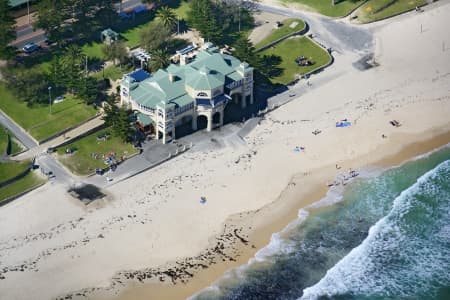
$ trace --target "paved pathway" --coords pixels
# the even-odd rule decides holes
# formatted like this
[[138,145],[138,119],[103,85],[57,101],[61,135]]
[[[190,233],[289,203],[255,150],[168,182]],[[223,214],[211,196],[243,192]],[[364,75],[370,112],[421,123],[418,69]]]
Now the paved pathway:
[[4,127],[8,128],[9,131],[13,133],[16,138],[26,147],[29,149],[36,147],[37,145],[36,141],[32,138],[22,128],[11,119],[1,110],[0,111],[0,122]]

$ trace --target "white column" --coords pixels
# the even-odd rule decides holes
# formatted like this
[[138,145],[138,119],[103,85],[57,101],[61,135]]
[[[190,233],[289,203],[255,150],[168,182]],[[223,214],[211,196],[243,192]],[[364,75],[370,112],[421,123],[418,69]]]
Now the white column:
[[192,121],[192,129],[193,131],[197,131],[197,117],[195,116],[193,116]]
[[246,97],[244,93],[242,93],[241,98],[241,108],[244,109],[246,108]]
[[207,116],[207,130],[209,133],[212,129],[212,115],[210,112]]
[[223,126],[224,118],[224,110],[223,108],[220,112],[220,126]]

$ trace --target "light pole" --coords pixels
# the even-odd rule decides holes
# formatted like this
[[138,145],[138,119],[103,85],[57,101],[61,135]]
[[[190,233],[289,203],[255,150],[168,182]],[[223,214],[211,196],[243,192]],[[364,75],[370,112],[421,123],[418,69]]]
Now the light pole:
[[88,57],[86,54],[85,59],[85,76],[87,79],[88,73]]
[[30,13],[29,0],[27,0],[27,8],[28,20],[28,24],[30,24]]
[[51,91],[52,87],[50,86],[48,87],[49,95],[49,99],[50,111],[50,115],[52,112],[52,106],[51,95]]

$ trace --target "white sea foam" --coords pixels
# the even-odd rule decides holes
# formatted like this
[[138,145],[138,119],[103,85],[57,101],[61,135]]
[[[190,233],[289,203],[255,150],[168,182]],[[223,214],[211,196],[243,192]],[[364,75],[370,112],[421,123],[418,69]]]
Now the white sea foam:
[[[394,200],[393,207],[389,214],[370,228],[367,238],[358,246],[351,251],[333,267],[327,271],[326,275],[315,285],[304,290],[302,300],[316,299],[324,295],[329,296],[347,293],[361,293],[366,294],[371,293],[389,295],[394,291],[398,297],[402,292],[402,287],[397,282],[410,283],[406,292],[411,292],[412,289],[423,289],[424,282],[428,279],[436,280],[436,272],[446,280],[450,280],[445,269],[449,265],[441,264],[444,253],[430,249],[421,243],[420,237],[413,241],[407,240],[397,222],[409,209],[414,194],[424,190],[433,192],[434,187],[426,182],[442,168],[450,168],[450,160],[442,163],[419,178],[416,183],[404,191]],[[399,257],[392,257],[392,251],[397,251],[399,256],[410,261],[408,270],[396,269],[395,273],[398,279],[387,277],[393,275],[383,273],[377,261],[385,253],[389,254],[384,259],[395,259]],[[413,244],[411,249],[404,248],[409,244]],[[417,278],[426,279],[419,282]],[[388,290],[386,285],[390,285]]]
[[255,257],[249,260],[248,265],[251,265],[252,263],[265,261],[270,260],[272,256],[276,254],[289,253],[295,250],[295,244],[288,241],[288,239],[284,238],[285,234],[289,233],[292,229],[298,226],[308,217],[309,213],[306,209],[300,209],[298,213],[298,218],[293,221],[286,226],[282,231],[272,234],[271,239],[268,245],[260,249],[255,255]]

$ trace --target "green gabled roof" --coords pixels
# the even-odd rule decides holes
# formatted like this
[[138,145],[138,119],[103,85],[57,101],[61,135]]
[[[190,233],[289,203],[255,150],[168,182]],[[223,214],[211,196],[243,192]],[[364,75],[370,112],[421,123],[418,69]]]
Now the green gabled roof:
[[166,69],[168,73],[172,74],[176,74],[180,72],[181,70],[181,68],[180,67],[173,64],[170,64],[168,68],[167,66],[167,69]]
[[165,95],[164,93],[153,86],[149,84],[150,83],[146,80],[141,83],[137,88],[131,91],[131,94],[133,98],[133,100],[142,105],[149,107],[154,107],[156,103],[157,103],[165,99]]
[[158,71],[153,74],[152,78],[155,80],[160,79],[158,78],[162,78],[168,75],[168,74],[165,70],[161,69],[158,70]]
[[139,112],[135,114],[138,120],[141,124],[141,125],[145,127],[153,123],[151,118],[145,114]]
[[186,93],[184,85],[184,80],[183,80],[179,77],[177,77],[175,81],[172,82],[168,77],[164,77],[166,78],[161,78],[155,82],[159,87],[162,91],[163,90],[166,96],[166,100],[169,101],[172,99],[176,98]]
[[233,73],[227,74],[227,77],[231,78],[232,80],[237,81],[243,79],[243,76],[237,72],[231,72]]
[[28,2],[26,1],[28,0],[9,0],[9,4],[11,7],[15,7]]
[[[237,66],[239,65],[239,61],[235,58],[231,59],[231,57],[228,58],[229,62],[227,62],[222,55],[218,53],[213,53],[215,54],[204,55],[188,65],[198,69],[202,68],[203,66],[207,66],[209,69],[214,70],[226,75],[234,71],[233,63]],[[206,52],[199,52],[202,53],[208,53]]]
[[203,66],[196,72],[195,76],[191,76],[187,77],[186,82],[191,87],[196,90],[210,90],[219,87],[223,85],[225,81],[225,76],[222,74],[214,70],[211,70],[205,66]]
[[113,37],[117,38],[119,35],[119,34],[111,29],[112,28],[108,28],[104,30],[100,33],[105,36]]
[[188,94],[185,94],[177,98],[170,101],[170,103],[173,103],[180,107],[184,106],[190,103],[194,102],[194,99],[189,96]]

